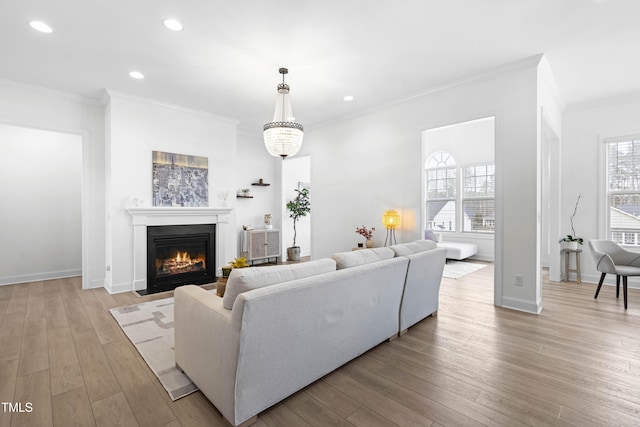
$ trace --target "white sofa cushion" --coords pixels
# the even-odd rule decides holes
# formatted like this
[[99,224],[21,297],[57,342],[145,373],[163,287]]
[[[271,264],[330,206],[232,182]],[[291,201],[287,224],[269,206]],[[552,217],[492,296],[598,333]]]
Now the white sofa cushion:
[[374,248],[364,249],[347,252],[336,253],[332,257],[336,262],[338,270],[357,266],[393,258],[395,253],[389,248],[384,247],[382,248]]
[[336,263],[333,259],[326,258],[317,260],[295,264],[241,268],[232,270],[229,276],[223,299],[223,305],[225,309],[231,310],[236,299],[240,293],[279,283],[312,276],[336,270]]
[[417,240],[417,241],[409,243],[394,245],[389,248],[395,253],[395,256],[407,256],[416,253],[434,249],[438,246],[434,241],[430,240]]

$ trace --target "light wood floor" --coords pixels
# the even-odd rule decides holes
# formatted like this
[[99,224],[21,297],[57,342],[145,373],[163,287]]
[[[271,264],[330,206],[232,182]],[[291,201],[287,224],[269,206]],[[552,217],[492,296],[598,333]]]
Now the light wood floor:
[[[615,296],[615,289],[605,288],[596,303],[593,299],[595,284],[544,283],[544,311],[538,316],[496,308],[492,304],[492,265],[458,281],[444,278],[441,289],[441,306],[438,316],[424,320],[399,339],[384,343],[260,415],[256,426],[367,426],[566,425],[640,426],[640,291],[630,290],[628,311]],[[174,403],[108,313],[109,308],[167,297],[170,293],[139,297],[132,293],[110,295],[102,289],[81,291],[78,278],[0,287],[0,402],[32,402],[31,413],[7,413],[0,408],[0,426],[224,426],[218,412],[199,391]]]

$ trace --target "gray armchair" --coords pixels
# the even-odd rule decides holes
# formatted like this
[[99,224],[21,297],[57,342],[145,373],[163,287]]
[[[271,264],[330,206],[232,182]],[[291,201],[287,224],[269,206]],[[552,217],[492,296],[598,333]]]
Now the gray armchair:
[[631,252],[624,249],[614,242],[607,240],[590,240],[589,245],[598,271],[602,273],[600,279],[594,298],[597,299],[606,274],[616,274],[616,298],[619,298],[620,278],[623,277],[623,286],[624,308],[627,309],[627,276],[640,276],[640,253]]

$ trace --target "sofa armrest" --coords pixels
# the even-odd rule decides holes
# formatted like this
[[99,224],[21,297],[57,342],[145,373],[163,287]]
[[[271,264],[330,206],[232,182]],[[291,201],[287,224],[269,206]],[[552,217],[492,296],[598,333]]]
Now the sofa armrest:
[[189,285],[176,288],[174,296],[175,344],[175,362],[228,420],[235,420],[234,398],[238,351],[239,347],[239,331],[232,323],[230,311],[223,308],[222,298],[197,286]]
[[408,255],[409,263],[400,313],[400,332],[404,330],[437,311],[439,306],[439,290],[443,271],[446,260],[446,249],[442,248],[437,248],[431,250]]

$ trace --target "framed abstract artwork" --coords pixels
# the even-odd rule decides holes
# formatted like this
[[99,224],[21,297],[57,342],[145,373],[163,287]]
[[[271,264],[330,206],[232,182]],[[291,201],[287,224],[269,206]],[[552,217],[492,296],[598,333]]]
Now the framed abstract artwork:
[[153,206],[164,207],[208,207],[208,158],[204,157],[171,153],[157,151],[153,151],[153,174],[152,178],[153,194]]

